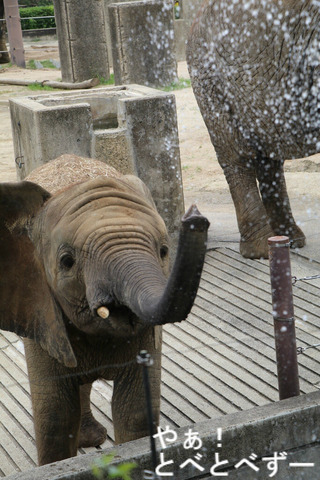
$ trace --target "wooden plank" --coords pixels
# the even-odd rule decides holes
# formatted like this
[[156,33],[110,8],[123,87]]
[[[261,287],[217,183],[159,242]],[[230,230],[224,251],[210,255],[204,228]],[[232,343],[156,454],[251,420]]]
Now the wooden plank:
[[[190,388],[190,384],[186,382],[184,375],[180,381],[177,375],[173,375],[175,370],[172,364],[172,369],[168,370],[164,368],[162,374],[162,382],[167,385],[186,401],[188,414],[196,418],[206,419],[215,417],[221,415],[221,411],[215,408],[212,403],[207,400],[204,396],[202,392],[198,393],[195,389]],[[181,408],[181,404],[179,404],[179,409]]]
[[[26,408],[22,407],[18,404],[16,402],[14,398],[8,394],[7,390],[2,390],[1,393],[0,407],[5,411],[10,414],[10,416],[15,422],[19,427],[21,431],[21,435],[27,439],[28,446],[30,446],[29,441],[31,441],[31,444],[35,445],[34,434],[33,420],[32,416],[26,413]],[[26,407],[31,409],[31,403],[30,405],[26,405]],[[21,440],[22,442],[25,440]]]
[[[196,350],[192,352],[192,361],[200,367],[204,371],[211,374],[214,380],[220,380],[221,384],[225,384],[225,388],[230,388],[225,393],[225,397],[231,394],[233,399],[235,396],[235,392],[238,392],[239,397],[238,402],[242,401],[242,409],[249,408],[260,403],[261,401],[260,395],[258,403],[254,395],[248,395],[248,387],[245,385],[238,379],[214,362],[212,358],[208,359],[203,353]],[[182,345],[179,341],[175,340],[170,342],[170,338],[165,338],[165,341],[170,344],[170,347],[177,349],[176,358],[180,358],[182,365],[185,360],[185,357],[181,358],[179,351]]]
[[184,426],[197,421],[202,421],[208,418],[202,414],[196,409],[191,407],[189,403],[181,396],[179,392],[172,388],[165,382],[163,382],[161,388],[163,398],[164,396],[167,400],[167,406],[170,405],[170,415],[168,415],[175,423],[180,426]]
[[5,407],[1,401],[0,406],[2,428],[1,433],[1,442],[2,446],[7,452],[16,466],[24,465],[25,467],[29,465],[36,466],[37,458],[35,444],[33,440],[28,437],[22,427]]
[[234,411],[234,406],[230,400],[221,396],[221,394],[213,390],[212,385],[212,379],[208,375],[207,383],[204,382],[202,378],[199,380],[202,371],[195,365],[190,362],[186,364],[178,362],[176,358],[170,358],[164,355],[163,364],[163,368],[169,372],[173,372],[176,377],[180,376],[189,387],[190,393],[197,392],[198,395],[205,399],[205,406],[200,408],[205,408],[207,412],[212,418],[225,413]]

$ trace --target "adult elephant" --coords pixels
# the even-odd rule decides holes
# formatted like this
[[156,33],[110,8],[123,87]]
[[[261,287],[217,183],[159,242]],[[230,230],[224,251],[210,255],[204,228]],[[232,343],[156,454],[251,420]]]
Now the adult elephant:
[[187,48],[187,61],[194,91],[218,158],[228,182],[235,207],[241,236],[240,249],[242,256],[256,258],[268,256],[267,238],[276,234],[289,236],[293,247],[302,247],[305,243],[305,237],[293,218],[287,193],[283,169],[284,160],[308,156],[320,151],[319,64],[320,9],[318,0],[207,0],[198,14],[190,32]]
[[0,64],[6,63],[10,62],[10,59],[6,44],[6,38],[5,17],[4,4],[3,0],[0,0]]
[[[161,325],[171,322],[179,322],[187,317],[196,294],[206,249],[207,219],[201,216],[195,207],[190,208],[182,220],[179,246],[172,272],[168,279],[168,238],[164,222],[158,214],[148,189],[137,177],[121,175],[109,168],[106,177],[106,165],[91,159],[64,156],[53,162],[49,162],[29,177],[51,188],[52,193],[38,184],[29,181],[0,184],[0,229],[1,249],[0,260],[1,272],[7,272],[0,278],[0,327],[26,337],[26,356],[31,390],[39,463],[44,464],[75,455],[79,444],[81,416],[85,417],[82,423],[81,441],[95,444],[94,429],[98,429],[98,437],[106,435],[91,415],[89,404],[90,385],[98,378],[114,380],[112,407],[116,443],[121,443],[148,435],[148,429],[141,369],[135,358],[142,348],[152,355],[154,364],[150,371],[151,394],[155,421],[159,420],[161,352]],[[64,189],[57,191],[57,186],[65,183]]]

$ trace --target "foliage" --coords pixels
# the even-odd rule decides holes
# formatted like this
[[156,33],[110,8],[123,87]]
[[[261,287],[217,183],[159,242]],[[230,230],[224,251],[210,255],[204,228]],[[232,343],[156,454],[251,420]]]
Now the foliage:
[[100,86],[101,85],[113,85],[114,83],[114,74],[111,74],[109,78],[110,79],[105,79],[104,77],[100,76],[98,76]]
[[42,6],[53,5],[53,0],[18,0],[19,6],[22,7],[27,7]]
[[96,464],[92,466],[93,475],[100,480],[107,478],[108,479],[114,479],[131,480],[131,471],[136,467],[136,463],[125,463],[118,465],[114,465],[110,464],[114,457],[113,453],[109,455],[104,455]]
[[[10,60],[10,62],[0,65],[0,70],[3,68],[7,69],[13,66],[13,64]],[[2,93],[2,90],[1,91]]]
[[180,19],[181,17],[181,8],[179,0],[176,0],[174,3],[174,15],[175,19]]
[[[39,60],[41,61],[37,61],[45,68],[50,68],[54,69],[57,68],[52,62],[51,60]],[[37,69],[36,63],[36,61],[32,59],[30,60],[29,60],[27,64],[27,68],[33,69]]]
[[174,82],[164,87],[160,87],[161,90],[165,91],[169,91],[178,90],[190,87],[191,86],[191,82],[190,79],[186,79],[180,78],[179,77],[178,82]]
[[41,90],[46,91],[51,91],[55,89],[47,85],[42,85],[42,84],[38,82],[31,83],[33,84],[28,85],[28,89],[32,90],[33,91]]
[[[45,18],[47,17],[54,16],[54,8],[51,4],[46,6],[44,6],[25,8],[20,8],[21,25],[23,30],[37,29],[48,28],[52,28],[56,27],[54,18]],[[28,18],[30,17],[45,17],[43,18]]]

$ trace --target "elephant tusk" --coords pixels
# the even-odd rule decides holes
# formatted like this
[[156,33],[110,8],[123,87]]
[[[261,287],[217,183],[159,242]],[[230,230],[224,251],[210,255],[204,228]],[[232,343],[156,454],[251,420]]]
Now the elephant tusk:
[[99,316],[104,319],[107,319],[109,317],[110,313],[107,307],[103,306],[102,306],[98,308],[97,311],[98,316]]

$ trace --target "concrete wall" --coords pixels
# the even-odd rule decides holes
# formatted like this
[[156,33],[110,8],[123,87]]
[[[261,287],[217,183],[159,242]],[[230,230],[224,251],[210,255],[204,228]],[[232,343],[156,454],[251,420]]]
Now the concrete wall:
[[165,220],[175,250],[181,218],[184,213],[184,206],[175,100],[174,95],[135,85],[108,87],[70,92],[14,98],[10,99],[10,107],[15,155],[22,164],[16,168],[19,180],[25,178],[32,170],[62,154],[71,153],[81,156],[96,158],[114,167],[124,174],[134,174],[140,177],[149,187],[159,212]]
[[[286,453],[284,460],[278,460],[278,470],[274,477],[278,480],[319,480],[320,428],[320,391],[252,409],[224,416],[219,418],[177,429],[177,440],[163,451],[166,461],[173,460],[173,463],[164,468],[162,472],[172,472],[175,480],[207,479],[216,478],[210,475],[210,470],[215,463],[215,452],[219,452],[219,461],[228,461],[215,470],[216,477],[220,473],[232,480],[267,480],[271,473],[266,457],[273,457],[276,452]],[[103,454],[115,453],[116,457],[115,463],[136,462],[139,466],[133,471],[132,480],[141,480],[144,476],[144,469],[151,470],[149,437],[96,453],[84,455],[35,469],[25,473],[7,476],[8,480],[94,480],[91,468],[92,464],[99,460]],[[198,434],[204,444],[198,451],[192,449],[186,450],[184,444],[189,427]],[[203,468],[201,472],[191,464],[182,469],[180,465],[190,458]],[[258,471],[247,465],[236,466],[243,458],[252,462]],[[222,428],[221,447],[217,447],[217,429]],[[290,466],[290,463],[314,463],[314,466]],[[253,454],[257,455],[255,461],[248,458]],[[197,453],[203,456],[199,459],[194,459]],[[158,444],[158,459],[160,449]]]

